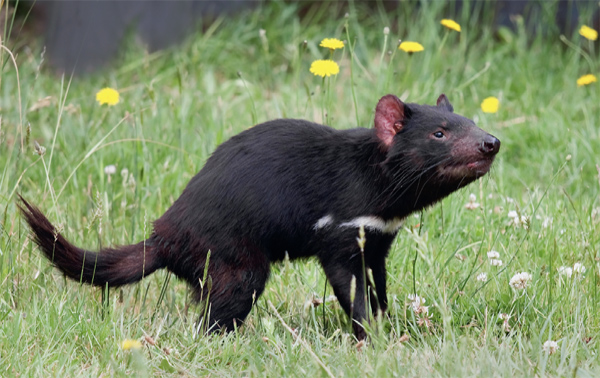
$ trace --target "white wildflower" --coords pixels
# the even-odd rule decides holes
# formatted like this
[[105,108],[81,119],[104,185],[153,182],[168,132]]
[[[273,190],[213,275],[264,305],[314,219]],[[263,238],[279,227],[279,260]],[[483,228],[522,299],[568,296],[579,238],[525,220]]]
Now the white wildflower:
[[469,202],[464,207],[470,210],[472,210],[477,209],[480,205],[477,201],[476,203],[476,198],[475,194],[471,193],[469,196]]
[[550,355],[554,353],[558,350],[558,344],[556,341],[548,340],[543,345],[542,349]]
[[384,26],[383,33],[385,35],[389,35],[390,31],[390,28],[386,26],[385,28]]
[[563,266],[562,266],[558,268],[558,271],[561,276],[562,275],[566,276],[567,278],[571,278],[571,277],[573,273],[573,269],[571,267]]
[[525,272],[521,272],[514,275],[511,279],[509,283],[509,284],[512,288],[521,290],[526,288],[531,280],[532,280],[532,276],[529,273]]
[[550,217],[546,217],[543,219],[542,226],[543,228],[547,228],[552,225],[553,219]]
[[584,265],[578,262],[579,263],[575,263],[573,267],[573,271],[574,273],[583,274],[586,272],[586,269]]
[[496,266],[499,267],[503,265],[503,261],[499,259],[490,259],[489,261],[492,266]]
[[420,295],[413,294],[409,294],[407,298],[411,301],[408,304],[412,309],[415,314],[428,314],[428,310],[429,306],[424,306],[426,299],[419,296]]
[[488,278],[486,273],[481,273],[479,274],[478,274],[476,278],[478,282],[479,281],[483,281],[481,282],[487,281],[487,277]]
[[488,259],[498,259],[500,256],[499,252],[492,250],[488,252],[487,251],[487,255]]
[[511,317],[511,315],[504,313],[500,313],[497,317],[503,321],[503,328],[506,333],[510,332],[511,330],[509,322],[509,320]]
[[114,165],[109,165],[104,168],[104,173],[107,175],[111,175],[116,173],[116,166]]
[[528,217],[524,215],[519,215],[518,211],[512,210],[508,212],[508,218],[510,218],[509,225],[512,225],[516,227],[521,227],[521,226],[526,229],[528,229],[529,225],[529,219]]

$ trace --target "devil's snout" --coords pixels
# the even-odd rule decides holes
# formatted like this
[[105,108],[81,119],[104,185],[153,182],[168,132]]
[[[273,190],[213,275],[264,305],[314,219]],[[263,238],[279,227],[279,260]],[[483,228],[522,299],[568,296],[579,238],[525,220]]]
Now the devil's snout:
[[500,140],[493,136],[488,134],[483,139],[480,146],[480,150],[483,154],[488,155],[494,155],[498,153],[501,144]]

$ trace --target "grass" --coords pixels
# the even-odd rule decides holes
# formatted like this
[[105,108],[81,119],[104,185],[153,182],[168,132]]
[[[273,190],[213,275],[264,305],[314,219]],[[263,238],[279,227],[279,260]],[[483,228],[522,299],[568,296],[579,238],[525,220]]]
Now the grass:
[[[17,51],[18,78],[7,50],[1,52],[0,104],[0,363],[2,376],[329,376],[599,376],[600,307],[600,180],[597,168],[600,145],[600,83],[578,88],[575,79],[586,73],[600,74],[598,49],[576,34],[561,41],[553,25],[552,4],[545,5],[543,32],[530,34],[523,28],[493,36],[487,20],[463,14],[457,18],[463,32],[445,31],[438,21],[446,16],[441,2],[408,3],[403,10],[385,11],[374,5],[369,12],[352,2],[338,14],[316,7],[299,19],[297,5],[274,2],[262,9],[215,22],[176,49],[149,54],[130,42],[122,58],[112,68],[85,78],[62,77],[39,69],[43,58],[35,41]],[[258,122],[283,117],[325,122],[336,128],[371,127],[375,103],[385,93],[393,93],[410,102],[433,104],[439,93],[446,93],[456,110],[502,140],[502,148],[490,174],[423,213],[408,217],[388,259],[389,314],[371,326],[370,346],[358,350],[346,316],[334,300],[313,308],[309,302],[324,295],[325,278],[316,260],[277,263],[264,295],[258,300],[243,328],[229,335],[204,337],[193,331],[201,308],[191,305],[187,286],[163,270],[132,286],[110,291],[105,302],[101,291],[66,280],[44,260],[31,242],[14,203],[17,192],[41,207],[73,243],[90,248],[138,242],[151,232],[152,222],[165,211],[220,143]],[[344,51],[333,54],[341,73],[325,82],[307,72],[312,60],[331,57],[318,43],[327,36],[348,40]],[[428,300],[431,327],[419,326],[417,317],[407,305],[407,295],[415,292]],[[104,85],[120,89],[122,101],[114,107],[98,106],[93,97]],[[409,56],[396,48],[398,39],[419,41],[426,51]],[[508,284],[513,275],[523,270],[533,276],[526,290],[514,290]],[[500,110],[494,114],[483,113],[478,106],[488,95],[500,98]],[[588,270],[569,279],[557,273],[560,266],[572,266],[580,261]],[[127,338],[143,340],[142,350],[123,351],[120,343]],[[509,210],[526,217],[528,226],[510,224]],[[490,266],[486,252],[498,250],[503,266]],[[550,356],[541,346],[550,339],[558,342],[558,351]],[[481,206],[474,210],[464,208],[472,192]],[[44,156],[34,155],[34,141],[46,149]],[[116,164],[116,174],[105,175],[104,167]],[[509,314],[508,329],[498,315]],[[479,273],[487,273],[487,281],[476,280]],[[297,340],[284,324],[298,331]]]

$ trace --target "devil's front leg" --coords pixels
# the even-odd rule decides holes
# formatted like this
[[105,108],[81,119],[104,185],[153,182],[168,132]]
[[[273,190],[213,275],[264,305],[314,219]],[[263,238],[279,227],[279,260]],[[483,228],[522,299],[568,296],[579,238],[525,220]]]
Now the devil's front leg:
[[[348,247],[335,251],[334,253],[323,256],[319,256],[322,265],[329,281],[340,304],[344,310],[352,320],[354,333],[357,338],[361,340],[366,338],[366,333],[362,324],[366,319],[366,294],[364,282],[365,273],[361,256],[360,251],[357,246],[353,248]],[[356,282],[354,288],[352,288],[352,281]]]
[[367,268],[371,269],[371,275],[367,274],[367,284],[368,284],[371,308],[375,316],[377,316],[379,310],[384,314],[387,310],[386,272],[385,261],[385,256],[377,256],[377,257],[368,262]]
[[367,268],[371,270],[371,274],[367,275],[371,307],[374,314],[377,315],[379,309],[384,314],[387,310],[388,306],[386,284],[386,259],[393,241],[396,235],[396,232],[392,233],[368,233],[366,237],[365,253],[365,257]]
[[[329,229],[327,233],[320,234],[321,237],[316,239],[320,250],[318,256],[329,281],[340,304],[344,310],[352,319],[354,333],[359,340],[366,338],[366,333],[362,323],[367,320],[367,302],[370,306],[376,315],[378,310],[385,312],[387,308],[386,281],[385,261],[390,247],[395,235],[375,231],[366,233],[365,238],[364,251],[361,251],[357,238],[359,234],[357,229]],[[372,275],[368,274],[367,269],[371,269]],[[351,286],[354,280],[355,285]]]

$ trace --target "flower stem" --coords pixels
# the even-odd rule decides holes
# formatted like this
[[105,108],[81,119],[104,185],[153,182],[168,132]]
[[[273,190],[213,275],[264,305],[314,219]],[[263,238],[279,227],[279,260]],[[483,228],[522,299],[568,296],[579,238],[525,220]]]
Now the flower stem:
[[347,18],[345,22],[345,27],[348,44],[350,52],[350,69],[351,91],[354,105],[356,121],[357,126],[360,124],[359,121],[358,107],[357,102],[355,90],[353,70],[354,52],[354,46],[350,39],[349,30],[349,23]]

